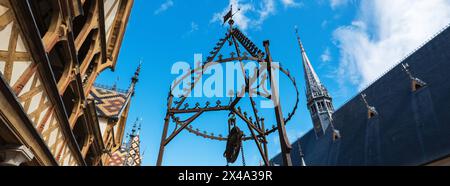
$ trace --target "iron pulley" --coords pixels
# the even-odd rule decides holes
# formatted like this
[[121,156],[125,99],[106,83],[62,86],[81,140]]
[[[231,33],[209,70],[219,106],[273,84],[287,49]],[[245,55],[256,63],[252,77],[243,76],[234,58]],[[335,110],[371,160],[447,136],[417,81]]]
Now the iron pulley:
[[237,159],[241,149],[242,143],[242,139],[244,135],[244,133],[236,126],[234,126],[231,130],[228,136],[227,144],[226,145],[226,149],[224,153],[224,157],[226,158],[228,164],[229,163],[234,163]]

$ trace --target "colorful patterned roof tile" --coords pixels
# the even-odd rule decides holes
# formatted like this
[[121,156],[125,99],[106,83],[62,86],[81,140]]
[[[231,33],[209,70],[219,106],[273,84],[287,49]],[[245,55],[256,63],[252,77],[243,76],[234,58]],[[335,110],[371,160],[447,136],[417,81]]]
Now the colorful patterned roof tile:
[[95,102],[97,112],[98,116],[102,117],[113,118],[117,118],[125,104],[126,104],[127,96],[125,93],[120,92],[103,88],[95,87],[93,87],[89,96],[89,98],[93,99]]
[[109,160],[107,161],[106,166],[122,166],[124,165],[125,157],[127,156],[127,152],[122,148],[112,153],[112,154]]
[[139,135],[135,136],[132,136],[131,144],[130,145],[128,150],[129,152],[128,156],[126,157],[126,161],[127,161],[125,165],[128,166],[141,166],[141,162],[140,145],[140,139]]
[[142,158],[140,152],[140,139],[139,135],[137,136],[131,136],[131,139],[128,145],[124,144],[121,148],[112,153],[108,160],[107,161],[106,166],[141,166]]

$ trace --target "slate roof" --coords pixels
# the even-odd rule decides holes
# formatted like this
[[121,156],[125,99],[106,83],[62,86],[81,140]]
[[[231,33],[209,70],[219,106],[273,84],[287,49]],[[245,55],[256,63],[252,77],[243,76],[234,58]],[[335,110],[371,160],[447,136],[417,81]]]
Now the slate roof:
[[[300,164],[298,147],[297,143],[301,143],[306,165],[417,165],[422,165],[450,155],[450,27],[446,29],[408,57],[401,63],[408,63],[412,75],[428,84],[414,93],[411,89],[411,80],[400,64],[396,66],[362,92],[367,95],[367,102],[376,109],[379,114],[369,120],[366,106],[361,98],[361,93],[355,96],[334,113],[333,117],[335,127],[340,131],[342,138],[336,141],[332,141],[332,132],[329,127],[325,135],[317,140],[313,130],[307,133],[292,145],[291,157],[295,166]],[[279,154],[270,161],[275,164],[281,164],[283,158]]]

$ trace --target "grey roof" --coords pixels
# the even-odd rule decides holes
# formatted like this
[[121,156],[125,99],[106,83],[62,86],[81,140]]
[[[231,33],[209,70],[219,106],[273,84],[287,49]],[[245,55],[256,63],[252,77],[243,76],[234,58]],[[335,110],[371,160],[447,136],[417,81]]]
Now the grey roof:
[[[300,141],[307,165],[420,165],[450,155],[450,149],[450,29],[447,28],[429,42],[405,59],[402,63],[408,63],[412,75],[424,81],[427,85],[415,92],[411,92],[411,80],[400,64],[395,67],[363,91],[370,105],[376,108],[378,115],[369,120],[367,113],[367,108],[360,95],[356,96],[334,113],[334,125],[340,131],[342,138],[336,141],[331,140],[332,130],[328,129],[325,136],[317,140],[314,131],[310,131],[292,145],[293,149],[291,154],[294,165],[299,165],[300,161],[297,143]],[[279,165],[281,161],[281,156],[277,155],[271,161]]]

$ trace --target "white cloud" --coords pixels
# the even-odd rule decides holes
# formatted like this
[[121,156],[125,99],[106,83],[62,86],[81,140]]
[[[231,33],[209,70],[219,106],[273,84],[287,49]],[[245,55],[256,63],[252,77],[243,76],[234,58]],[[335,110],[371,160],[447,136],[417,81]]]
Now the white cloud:
[[288,130],[287,133],[288,138],[291,143],[295,142],[297,140],[302,137],[305,133],[301,131],[293,130]]
[[[277,11],[277,5],[276,0],[262,0],[258,1],[248,0],[229,0],[229,5],[220,12],[214,14],[212,20],[211,18],[211,23],[218,22],[221,24],[223,23],[223,16],[228,12],[231,5],[233,6],[233,13],[237,11],[238,7],[240,9],[239,13],[236,13],[233,18],[236,25],[240,27],[241,30],[245,31],[250,28],[254,28],[259,29],[266,20],[271,16],[275,15]],[[294,0],[280,0],[281,4],[286,8],[300,7],[302,3],[299,3]]]
[[194,32],[200,29],[199,28],[199,27],[197,23],[193,22],[191,22],[191,28],[190,33]]
[[262,3],[259,4],[259,9],[257,10],[259,17],[255,24],[255,26],[260,27],[258,26],[262,25],[265,20],[270,16],[274,14],[275,14],[276,10],[275,8],[275,4],[274,0],[263,0]]
[[241,9],[239,13],[235,14],[233,18],[235,22],[242,30],[246,30],[248,27],[251,20],[245,15],[255,10],[251,3],[242,3],[241,0],[230,0],[229,2],[229,6],[225,8],[222,12],[216,13],[214,14],[212,19],[211,22],[218,22],[222,23],[223,21],[223,16],[229,11],[229,7],[232,6],[234,7],[234,12],[237,8]]
[[331,54],[329,48],[326,48],[322,55],[321,54],[321,58],[322,62],[327,62],[331,61],[332,57],[331,59]]
[[333,9],[339,6],[341,6],[346,4],[351,0],[330,0],[330,5]]
[[285,8],[294,7],[298,7],[302,6],[302,4],[297,2],[294,0],[281,0],[282,5],[283,4]]
[[334,36],[340,50],[340,63],[337,73],[340,82],[349,82],[362,88],[366,86],[381,75],[409,53],[419,46],[446,25],[450,23],[450,1],[446,0],[429,0],[425,1],[421,0],[379,0],[375,1],[369,0],[362,0],[359,9],[359,14],[351,25],[340,27],[334,31]]
[[154,11],[154,14],[157,15],[167,10],[173,6],[174,4],[172,0],[168,0],[162,4],[161,5],[158,9]]

